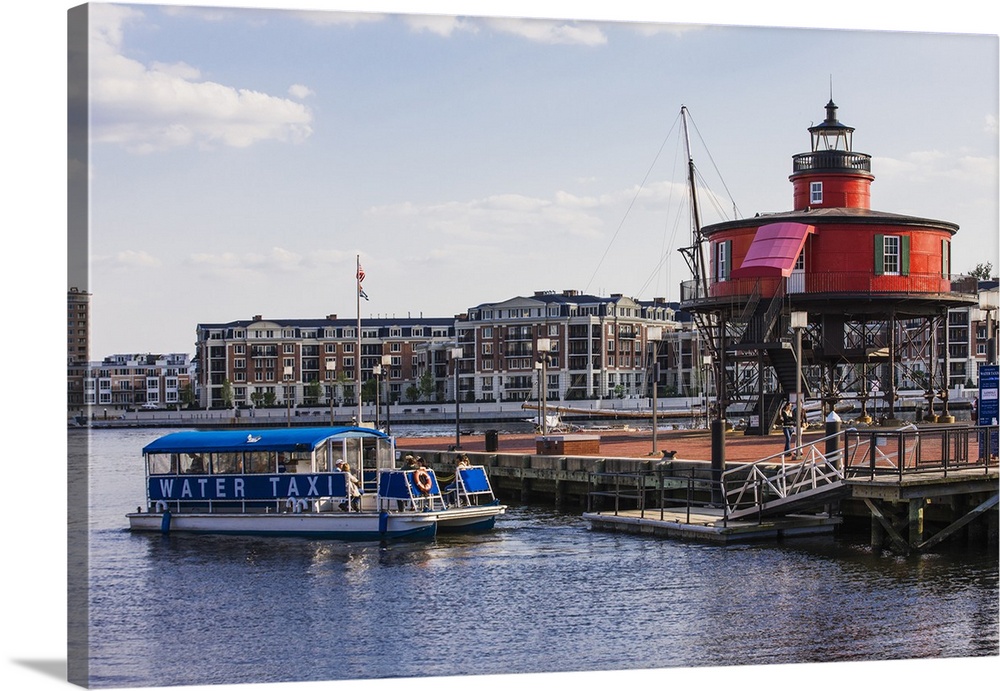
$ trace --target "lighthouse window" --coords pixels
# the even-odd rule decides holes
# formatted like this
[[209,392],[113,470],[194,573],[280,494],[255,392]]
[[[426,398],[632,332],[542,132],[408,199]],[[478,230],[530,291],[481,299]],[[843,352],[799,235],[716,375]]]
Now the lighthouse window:
[[884,236],[883,265],[883,273],[890,274],[899,274],[899,236],[887,236]]
[[905,235],[875,235],[875,275],[909,275],[909,252],[910,238]]
[[729,280],[731,259],[731,240],[725,240],[717,243],[715,247],[715,270],[716,268],[715,276],[717,282],[723,282]]
[[822,204],[823,200],[823,183],[820,181],[810,183],[810,204]]

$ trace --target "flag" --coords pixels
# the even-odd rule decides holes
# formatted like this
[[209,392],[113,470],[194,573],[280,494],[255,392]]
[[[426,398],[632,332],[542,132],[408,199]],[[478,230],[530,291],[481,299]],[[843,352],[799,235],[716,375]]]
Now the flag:
[[367,295],[363,289],[361,285],[365,277],[365,273],[363,269],[358,262],[357,276],[359,296],[367,301],[369,299]]

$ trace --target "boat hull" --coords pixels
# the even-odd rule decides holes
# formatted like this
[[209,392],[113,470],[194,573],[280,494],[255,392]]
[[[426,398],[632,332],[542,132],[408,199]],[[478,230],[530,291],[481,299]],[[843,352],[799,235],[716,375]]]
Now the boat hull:
[[437,533],[438,517],[432,512],[403,514],[387,513],[288,513],[254,514],[186,513],[128,513],[130,531],[138,532],[183,533],[284,536],[294,536],[351,541],[380,541],[394,539],[432,539]]
[[505,512],[506,506],[497,504],[489,505],[452,508],[438,515],[438,533],[466,533],[492,530],[495,524],[497,516],[501,515]]

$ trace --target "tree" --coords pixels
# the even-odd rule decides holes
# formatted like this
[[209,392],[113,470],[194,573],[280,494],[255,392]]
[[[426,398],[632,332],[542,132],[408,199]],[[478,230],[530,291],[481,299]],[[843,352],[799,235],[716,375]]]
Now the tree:
[[221,394],[223,403],[223,408],[228,409],[233,407],[233,394],[231,382],[227,379],[223,381]]
[[185,407],[193,407],[197,402],[195,397],[194,388],[190,382],[183,385],[181,392],[181,401]]
[[406,388],[405,392],[405,396],[407,400],[411,403],[415,403],[420,397],[420,391],[416,385],[412,384]]
[[993,267],[991,262],[987,262],[984,264],[980,263],[968,274],[972,277],[981,280],[988,280],[992,278]]
[[365,381],[362,386],[362,400],[366,402],[371,402],[375,400],[377,395],[378,379],[373,377]]
[[308,405],[315,405],[320,397],[322,389],[319,380],[315,380],[308,383],[305,387],[304,395],[305,397],[305,403]]
[[420,377],[419,380],[419,389],[420,395],[428,400],[432,400],[433,395],[435,394],[436,389],[432,373],[430,369],[426,369]]

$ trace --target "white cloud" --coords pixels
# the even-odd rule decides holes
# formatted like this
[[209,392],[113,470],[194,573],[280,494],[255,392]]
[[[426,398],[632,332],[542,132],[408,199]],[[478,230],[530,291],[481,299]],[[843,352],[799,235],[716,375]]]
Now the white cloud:
[[288,92],[293,98],[303,99],[315,95],[315,92],[310,88],[304,85],[299,84],[295,84],[289,87]]
[[877,178],[887,180],[905,180],[911,182],[925,182],[944,179],[951,179],[970,186],[979,186],[985,183],[995,184],[997,173],[998,159],[994,157],[971,156],[934,150],[912,152],[902,159],[874,157],[872,166],[877,172]]
[[984,117],[984,131],[989,134],[994,135],[998,135],[998,121],[996,115],[990,114]]
[[488,26],[498,31],[522,37],[535,42],[551,44],[603,45],[607,43],[607,37],[597,24],[569,22],[539,19],[501,18],[489,18],[484,20]]
[[427,32],[441,36],[447,37],[458,31],[473,33],[478,33],[478,26],[472,21],[458,17],[441,15],[406,15],[402,20],[415,32]]
[[200,73],[195,67],[182,63],[167,65],[153,62],[147,66],[122,54],[123,26],[144,16],[139,12],[127,7],[97,4],[91,6],[90,69],[91,134],[93,142],[117,144],[133,152],[142,153],[189,145],[246,147],[263,140],[299,142],[310,136],[312,116],[309,110],[299,103],[248,89],[240,89],[209,81],[199,81]]
[[297,10],[293,13],[308,23],[319,26],[328,26],[335,25],[354,26],[380,22],[386,19],[387,15],[379,13],[340,11]]
[[134,250],[129,249],[118,251],[112,255],[100,256],[92,256],[92,262],[96,265],[112,270],[122,270],[147,269],[160,266],[162,262],[156,257],[143,250]]

